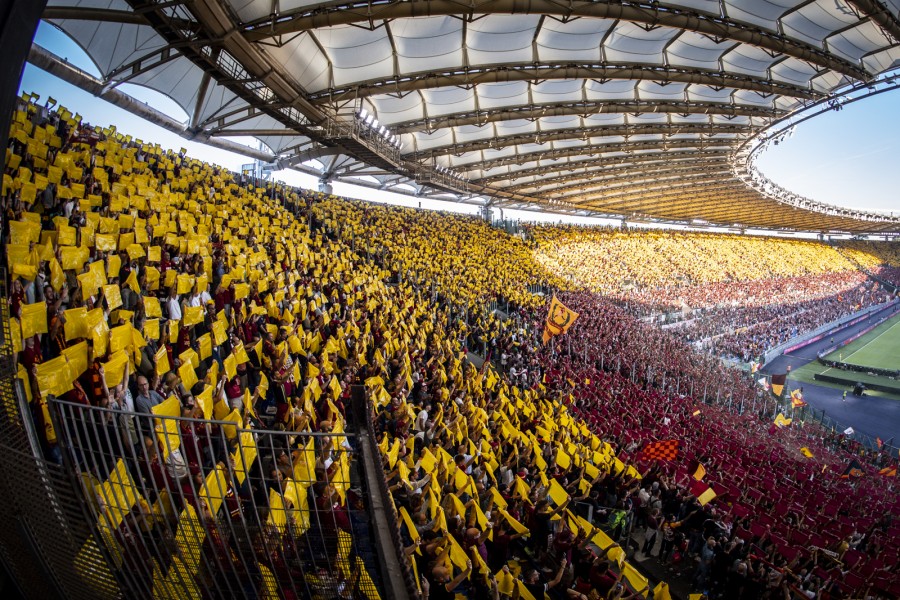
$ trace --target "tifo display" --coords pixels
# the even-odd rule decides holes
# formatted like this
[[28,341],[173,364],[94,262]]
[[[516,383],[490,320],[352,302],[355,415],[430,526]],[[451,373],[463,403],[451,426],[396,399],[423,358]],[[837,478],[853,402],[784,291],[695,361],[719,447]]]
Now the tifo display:
[[[14,117],[2,184],[11,340],[30,413],[16,417],[37,424],[43,457],[72,466],[83,484],[92,535],[84,543],[84,556],[101,553],[124,597],[381,598],[385,583],[375,548],[371,489],[364,474],[365,438],[374,434],[388,508],[400,528],[393,547],[415,592],[431,598],[670,598],[677,585],[718,598],[856,598],[865,592],[885,598],[899,595],[896,453],[869,450],[830,432],[773,422],[775,401],[740,369],[723,366],[722,357],[748,363],[789,338],[891,297],[887,286],[899,263],[896,244],[816,242],[720,234],[669,233],[529,225],[521,239],[474,217],[372,204],[250,179],[109,129],[91,127],[62,107],[51,110],[23,99]],[[679,326],[663,329],[646,317],[682,312]],[[102,577],[82,562],[75,567],[87,583]],[[885,276],[874,282],[861,269]]]

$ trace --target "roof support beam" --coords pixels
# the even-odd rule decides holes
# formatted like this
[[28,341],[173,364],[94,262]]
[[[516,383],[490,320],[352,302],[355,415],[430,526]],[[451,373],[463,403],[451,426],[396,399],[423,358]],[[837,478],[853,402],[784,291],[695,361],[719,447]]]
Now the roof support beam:
[[80,20],[140,25],[148,25],[147,20],[138,11],[132,11],[109,9],[72,6],[52,6],[44,8],[42,19],[49,20]]
[[505,107],[493,109],[458,113],[442,116],[401,122],[387,125],[393,133],[400,134],[436,130],[449,127],[470,126],[482,126],[490,123],[518,119],[534,119],[564,116],[589,116],[603,114],[671,113],[681,115],[721,115],[727,117],[735,117],[740,116],[773,119],[787,112],[766,107],[747,105],[737,105],[729,103],[670,101],[592,101],[572,103],[550,103]]
[[[727,186],[714,186],[699,189],[695,192],[663,192],[638,198],[625,199],[614,203],[606,203],[601,199],[597,201],[588,199],[581,203],[579,207],[607,212],[612,211],[627,217],[628,213],[636,213],[661,218],[692,218],[703,212],[696,210],[692,211],[693,216],[683,215],[676,216],[665,211],[655,210],[659,207],[665,208],[668,202],[683,200],[694,203],[694,207],[699,207],[706,200],[712,200],[719,202],[726,198],[734,198],[734,193],[730,197],[728,192],[736,190]],[[638,201],[629,204],[632,199]],[[644,212],[646,209],[653,212]]]
[[128,82],[137,77],[162,66],[181,57],[177,46],[173,45],[167,45],[162,48],[151,52],[116,68],[105,76],[105,80],[111,85],[118,85]]
[[[703,189],[706,184],[714,184],[730,188],[736,187],[733,182],[721,183],[723,178],[707,173],[699,173],[699,174],[683,177],[681,183],[652,183],[639,189],[631,185],[612,187],[598,187],[596,192],[592,190],[570,194],[565,194],[552,199],[566,202],[595,201],[615,200],[614,204],[633,199],[640,199],[650,192],[658,190],[670,190],[688,188],[696,188]],[[605,193],[610,189],[613,193]]]
[[575,161],[569,161],[497,174],[474,180],[480,183],[489,184],[500,181],[510,181],[524,177],[545,175],[553,173],[583,173],[594,172],[600,174],[620,168],[620,165],[638,165],[644,163],[672,162],[686,160],[711,160],[724,159],[728,154],[728,150],[711,150],[706,152],[692,151],[660,152],[629,156],[622,156],[603,159],[592,158]]
[[339,88],[329,89],[309,94],[308,99],[315,104],[339,103],[377,95],[410,93],[414,91],[456,86],[472,86],[480,84],[526,81],[567,80],[576,79],[650,81],[704,85],[719,88],[731,88],[757,92],[766,95],[776,94],[806,100],[812,100],[824,97],[824,93],[809,88],[746,75],[696,68],[681,68],[661,65],[559,64],[512,63],[439,71],[428,71],[387,78],[366,80]]
[[[753,196],[742,193],[734,194],[727,194],[716,190],[710,194],[680,193],[661,201],[658,196],[647,201],[640,201],[629,206],[633,212],[642,212],[646,210],[652,210],[663,202],[666,213],[671,216],[667,218],[675,218],[671,215],[677,215],[681,218],[691,219],[696,217],[696,209],[707,200],[714,202],[717,206],[727,206],[729,211],[733,210],[731,205],[751,200]],[[704,210],[704,220],[713,221],[714,219],[706,218],[707,214]],[[687,210],[692,212],[684,212]]]
[[621,125],[560,129],[508,136],[494,137],[451,145],[434,147],[423,151],[404,154],[404,158],[419,160],[432,158],[443,155],[463,154],[483,150],[503,148],[509,146],[536,144],[565,140],[582,139],[587,145],[592,138],[615,137],[626,137],[640,135],[662,135],[667,136],[683,134],[715,135],[719,134],[744,135],[751,135],[756,131],[747,125],[715,124],[703,123],[693,124],[689,123],[673,125],[652,123],[639,125]]
[[729,151],[733,149],[734,140],[685,140],[668,140],[629,142],[617,144],[606,144],[523,153],[497,159],[458,164],[451,167],[458,173],[474,170],[486,171],[501,166],[521,164],[541,160],[552,160],[574,156],[592,156],[616,152],[628,152],[650,150],[664,150],[684,148],[694,148],[700,150],[708,150],[714,148],[720,148],[724,151]]
[[654,183],[658,181],[685,178],[697,174],[709,175],[714,174],[721,174],[730,177],[730,166],[726,163],[713,164],[695,163],[685,163],[681,166],[649,170],[629,170],[626,176],[615,176],[605,179],[599,179],[591,177],[573,178],[558,183],[567,184],[560,186],[542,181],[537,185],[532,185],[527,187],[545,188],[550,184],[552,189],[540,189],[522,192],[541,197],[565,198],[569,191],[581,192],[596,189],[612,190],[644,181]]
[[275,158],[271,153],[263,152],[229,140],[217,139],[189,130],[181,123],[153,108],[116,89],[107,87],[100,81],[37,44],[33,44],[28,57],[29,62],[39,68],[81,89],[186,139],[203,143],[221,149],[268,162]]
[[617,19],[649,27],[668,27],[696,32],[716,39],[729,40],[758,47],[771,53],[784,54],[823,68],[830,69],[857,80],[868,80],[869,76],[863,69],[850,61],[832,55],[809,44],[788,38],[772,31],[719,16],[677,7],[641,3],[624,0],[620,2],[596,2],[588,0],[570,0],[566,2],[551,0],[398,0],[376,4],[370,0],[344,1],[318,3],[311,7],[273,20],[267,19],[246,29],[245,34],[248,39],[256,41],[276,36],[318,28],[352,24],[374,26],[380,21],[408,18],[459,15],[471,19],[488,14],[541,14],[565,19],[582,18]]
[[863,17],[867,17],[874,23],[880,27],[884,32],[892,37],[895,43],[900,43],[900,19],[892,13],[883,3],[878,0],[848,0],[848,3],[861,12]]
[[[47,6],[40,17],[45,20],[80,20],[98,22],[117,23],[131,25],[149,25],[148,21],[144,16],[145,11],[140,9],[132,10],[124,10],[71,6]],[[197,24],[187,20],[173,18],[173,22],[183,28],[194,31],[198,29]]]
[[221,137],[250,136],[281,137],[290,137],[304,135],[292,129],[285,128],[281,129],[217,129],[210,131],[210,135]]
[[730,165],[725,159],[725,155],[720,155],[719,160],[700,160],[691,158],[676,160],[669,158],[661,158],[649,166],[643,166],[635,164],[615,168],[597,169],[588,169],[576,171],[552,177],[537,179],[530,181],[506,186],[502,189],[521,191],[530,189],[537,190],[542,188],[581,181],[591,180],[596,181],[615,181],[619,178],[633,174],[644,173],[661,173],[679,170],[699,165],[716,166],[723,166],[730,169]]
[[[625,203],[620,203],[613,208],[600,204],[600,210],[615,210],[623,214],[636,214],[648,215],[656,218],[672,220],[691,220],[699,217],[707,221],[715,221],[711,211],[723,206],[729,206],[728,214],[734,211],[732,207],[743,202],[750,202],[755,198],[729,188],[710,188],[700,191],[679,191],[658,193],[647,199],[632,199]],[[732,218],[728,225],[741,221],[739,218]],[[725,215],[722,221],[730,219]]]

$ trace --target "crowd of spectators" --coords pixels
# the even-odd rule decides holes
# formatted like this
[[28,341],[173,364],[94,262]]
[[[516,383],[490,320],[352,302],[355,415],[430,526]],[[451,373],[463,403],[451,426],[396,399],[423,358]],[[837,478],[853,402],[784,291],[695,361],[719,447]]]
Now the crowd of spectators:
[[[692,352],[682,337],[634,319],[625,310],[587,291],[563,295],[566,304],[581,315],[569,336],[555,340],[552,350],[535,353],[526,345],[513,344],[516,333],[487,338],[486,346],[500,368],[516,379],[524,372],[528,383],[574,392],[573,408],[623,456],[636,460],[644,443],[670,436],[685,440],[685,455],[680,472],[663,473],[669,512],[641,516],[641,524],[656,521],[657,527],[644,530],[647,541],[659,530],[659,539],[670,538],[660,552],[678,557],[677,570],[694,569],[686,557],[707,555],[694,580],[697,588],[721,597],[816,597],[840,597],[868,584],[887,590],[896,580],[890,566],[891,549],[885,549],[896,529],[889,520],[879,521],[879,511],[896,512],[888,478],[858,491],[877,499],[878,507],[851,515],[841,507],[838,519],[836,503],[856,489],[823,481],[819,503],[807,506],[800,488],[827,466],[833,476],[853,457],[860,457],[860,448],[851,442],[826,443],[820,430],[770,432],[773,402],[765,391],[732,369],[724,369],[715,358]],[[639,481],[603,487],[578,502],[592,506],[596,514],[611,515],[610,525],[617,525],[617,511],[635,509],[642,494],[656,494],[652,472]],[[810,309],[814,302],[828,307],[828,286],[848,285],[848,303],[865,304],[875,293],[860,274],[846,272],[801,278],[797,286],[820,290],[802,309]],[[699,508],[683,468],[698,458],[717,469],[710,479],[722,494],[724,508]],[[865,559],[851,552],[855,572],[839,561],[844,531],[852,525],[870,544]],[[769,538],[765,533],[775,512],[772,487],[793,490],[784,496],[786,523],[777,523]],[[711,524],[720,522],[723,510],[727,511],[719,545],[704,549]],[[712,450],[717,436],[732,442],[727,451],[738,456],[728,462]],[[871,473],[892,463],[885,453],[874,453],[867,457]],[[759,477],[754,467],[764,460],[774,465],[772,478]],[[728,409],[703,409],[699,418],[692,416],[703,400]],[[541,311],[522,310],[526,321],[540,321]],[[380,243],[381,230],[373,227],[365,239]],[[798,449],[813,447],[817,461],[807,460]],[[427,253],[430,245],[444,242],[420,240],[418,247]],[[827,522],[823,538],[807,538]],[[819,512],[828,503],[831,517]],[[730,502],[743,502],[731,513]],[[748,415],[736,419],[731,410]],[[710,422],[694,431],[694,421],[705,424]],[[721,492],[728,486],[733,496]],[[809,515],[802,523],[797,515]],[[676,538],[680,549],[674,552]]]
[[872,271],[875,277],[876,277],[890,285],[892,285],[896,288],[900,288],[900,267],[891,265],[882,265],[877,267]]
[[[572,497],[632,485],[640,475],[617,460],[608,445],[571,417],[529,369],[538,348],[521,318],[541,302],[521,291],[522,284],[547,284],[524,247],[500,241],[495,231],[474,220],[383,209],[241,178],[178,153],[79,122],[71,113],[22,102],[14,120],[2,191],[12,337],[19,373],[48,460],[70,460],[81,475],[98,530],[129,597],[146,597],[166,589],[212,597],[256,596],[313,597],[337,590],[345,597],[374,597],[365,496],[353,486],[356,446],[344,433],[352,426],[351,385],[365,384],[391,489],[401,513],[419,588],[431,597],[448,597],[452,590],[482,599],[486,590],[528,599],[544,585],[565,597],[624,597],[647,592],[648,581],[632,568],[611,536],[568,508]],[[490,366],[476,370],[463,352],[470,343],[507,353],[511,385]],[[500,292],[520,314],[515,329],[479,309]],[[391,235],[396,243],[359,245],[375,230]],[[471,263],[462,249],[482,248],[492,258]],[[50,416],[50,399],[59,398],[57,427]]]
[[835,243],[835,247],[854,264],[866,269],[871,270],[883,265],[900,265],[900,249],[896,243],[886,243],[868,240],[842,240]]
[[[527,245],[474,219],[357,202],[238,178],[221,169],[111,131],[83,125],[70,113],[22,101],[15,116],[2,187],[12,337],[21,378],[47,459],[71,461],[82,475],[98,528],[130,597],[146,597],[168,586],[206,597],[314,597],[338,588],[343,597],[373,597],[371,577],[377,569],[370,549],[366,494],[357,488],[354,410],[353,386],[363,385],[415,585],[429,598],[487,597],[622,598],[647,594],[651,585],[627,557],[627,523],[634,519],[644,533],[644,555],[660,544],[663,558],[682,565],[699,555],[695,587],[723,597],[789,597],[797,589],[839,597],[850,592],[834,571],[836,564],[874,587],[896,584],[896,564],[877,565],[896,548],[893,523],[874,517],[897,512],[887,479],[840,480],[836,476],[848,455],[796,430],[769,435],[768,406],[753,383],[658,327],[643,323],[592,291],[571,291],[561,274],[544,271]],[[529,286],[553,287],[581,316],[570,334],[543,348],[539,342],[545,300],[527,292]],[[691,461],[704,463],[720,496],[732,500],[700,506],[683,473]],[[645,442],[670,437],[682,440],[682,455],[670,465],[643,463],[638,452]],[[839,547],[846,527],[856,530],[853,566]],[[55,432],[47,402],[59,397],[61,430]],[[799,260],[812,270],[813,258],[800,246],[783,261]],[[487,303],[504,299],[509,318],[483,310]],[[815,526],[840,532],[836,539],[810,537]],[[796,455],[800,440],[818,455],[813,462]],[[680,237],[660,236],[659,245],[678,246]],[[765,461],[772,468],[766,476],[753,468]],[[723,550],[703,541],[725,537]],[[660,583],[654,597],[666,598],[668,587]]]
[[775,285],[768,302],[737,302],[703,311],[700,317],[685,322],[678,330],[696,347],[722,358],[748,362],[758,359],[769,350],[795,337],[863,309],[887,302],[894,296],[858,272],[843,272],[816,276],[798,277],[796,282],[785,280],[770,283]]
[[[627,507],[636,510],[643,560],[661,560],[671,572],[688,574],[695,589],[719,598],[791,598],[860,597],[867,592],[874,597],[893,597],[900,589],[897,571],[898,507],[893,478],[878,473],[896,467],[897,458],[874,450],[863,459],[858,447],[838,433],[826,435],[812,427],[777,428],[772,422],[774,404],[768,394],[706,404],[697,390],[677,393],[656,377],[636,382],[627,369],[609,370],[593,350],[597,326],[610,320],[611,309],[599,297],[586,293],[561,295],[566,305],[580,312],[579,320],[568,333],[565,348],[556,353],[548,349],[548,386],[572,385],[570,408],[617,449],[620,458],[645,471],[639,485],[625,497]],[[646,443],[660,440],[679,440],[678,460],[660,463],[641,459]],[[858,478],[840,476],[854,459],[865,474]],[[704,506],[697,499],[708,484],[718,497]],[[662,353],[668,357],[690,353],[690,349],[673,344]],[[698,465],[703,465],[702,486],[694,478]],[[718,375],[711,373],[708,380],[722,385]]]
[[746,235],[577,226],[573,225],[534,225],[527,228],[538,258],[550,271],[570,276],[583,287],[611,296],[622,294],[632,287],[650,290],[704,285],[722,282],[748,281],[855,270],[855,265],[832,247],[818,241]]
[[869,242],[834,246],[815,241],[741,235],[616,229],[605,227],[555,226],[538,225],[528,229],[534,243],[536,260],[573,284],[604,294],[629,313],[644,318],[682,321],[678,329],[695,347],[725,359],[749,362],[783,342],[846,315],[891,299],[890,293],[869,280],[857,267],[868,265],[890,278],[891,268],[882,261],[900,261],[890,244]]

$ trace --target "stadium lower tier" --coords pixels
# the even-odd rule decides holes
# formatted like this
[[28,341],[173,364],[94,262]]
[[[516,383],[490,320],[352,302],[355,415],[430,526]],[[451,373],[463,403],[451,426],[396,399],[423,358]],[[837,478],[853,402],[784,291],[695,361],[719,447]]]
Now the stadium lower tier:
[[[5,349],[14,359],[18,396],[4,397],[3,419],[29,431],[45,465],[65,464],[73,494],[62,517],[61,548],[71,548],[69,592],[73,597],[346,598],[414,597],[613,598],[670,596],[670,586],[635,569],[632,543],[639,530],[645,556],[660,542],[660,557],[689,572],[693,589],[738,598],[811,593],[838,599],[867,589],[886,597],[896,592],[897,502],[890,478],[875,472],[884,456],[852,459],[849,450],[828,447],[820,432],[779,428],[743,409],[755,400],[763,411],[772,403],[737,371],[725,368],[664,331],[641,323],[593,292],[564,290],[560,280],[539,268],[522,242],[470,218],[408,210],[399,213],[274,184],[243,180],[205,163],[80,124],[63,108],[42,118],[31,104],[16,113],[1,194],[7,214],[8,314]],[[527,292],[530,286],[550,286],[580,316],[568,333],[545,345],[539,340],[546,300]],[[485,310],[498,297],[507,300],[509,319]],[[375,230],[392,232],[396,244],[378,244]]]

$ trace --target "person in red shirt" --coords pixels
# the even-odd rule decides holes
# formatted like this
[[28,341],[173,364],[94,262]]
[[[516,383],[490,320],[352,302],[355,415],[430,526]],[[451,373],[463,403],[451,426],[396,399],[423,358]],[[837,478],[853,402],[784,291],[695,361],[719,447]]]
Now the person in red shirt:
[[10,314],[16,318],[20,318],[21,307],[24,303],[25,297],[25,291],[21,279],[16,278],[12,283],[9,293]]
[[24,347],[21,353],[21,360],[20,362],[27,372],[32,373],[37,365],[42,363],[42,356],[39,344],[39,340],[37,335],[24,339]]

